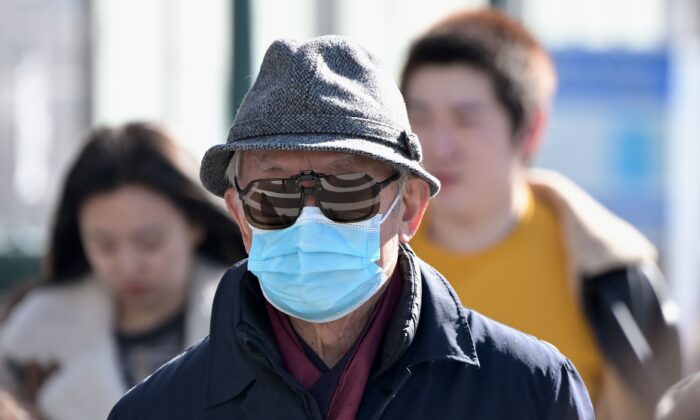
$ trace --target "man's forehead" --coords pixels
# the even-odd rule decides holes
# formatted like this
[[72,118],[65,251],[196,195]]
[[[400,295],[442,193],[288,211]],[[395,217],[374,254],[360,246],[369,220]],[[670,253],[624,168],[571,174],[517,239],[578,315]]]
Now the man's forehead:
[[347,172],[385,172],[391,169],[391,165],[380,161],[356,154],[336,152],[298,151],[246,151],[244,160],[246,167],[256,172],[286,172],[295,173],[301,170],[314,170],[318,172],[334,173]]

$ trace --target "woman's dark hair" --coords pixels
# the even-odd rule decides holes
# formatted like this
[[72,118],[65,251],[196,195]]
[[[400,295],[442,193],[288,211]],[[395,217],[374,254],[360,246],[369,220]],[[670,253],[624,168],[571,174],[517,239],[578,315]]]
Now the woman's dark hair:
[[176,143],[161,129],[155,125],[144,123],[131,123],[120,127],[96,129],[89,134],[87,141],[67,175],[62,193],[59,199],[50,233],[49,247],[44,264],[44,275],[49,283],[65,282],[77,279],[91,271],[80,236],[78,218],[80,209],[86,200],[95,195],[109,192],[126,185],[139,185],[149,188],[167,199],[179,209],[190,222],[201,227],[204,234],[197,253],[228,266],[245,257],[244,248],[238,228],[225,212],[210,201],[203,189],[191,179],[184,165],[184,154]]

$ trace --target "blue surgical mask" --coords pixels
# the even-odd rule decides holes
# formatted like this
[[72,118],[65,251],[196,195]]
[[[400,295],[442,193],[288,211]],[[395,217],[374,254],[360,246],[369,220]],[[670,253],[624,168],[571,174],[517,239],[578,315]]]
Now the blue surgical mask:
[[258,277],[264,295],[268,302],[282,312],[293,317],[315,323],[334,321],[352,312],[372,297],[387,282],[387,276],[377,262],[380,257],[380,227],[398,201],[398,194],[384,216],[378,214],[365,221],[353,223],[338,223],[326,218],[317,207],[305,207],[293,226],[278,230],[264,230],[253,228],[253,236],[247,268]]

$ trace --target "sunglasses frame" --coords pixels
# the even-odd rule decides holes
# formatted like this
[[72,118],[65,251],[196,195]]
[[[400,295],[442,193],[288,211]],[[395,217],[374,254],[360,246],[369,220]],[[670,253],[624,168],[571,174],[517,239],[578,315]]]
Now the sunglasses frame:
[[[261,178],[250,181],[244,188],[241,188],[238,182],[238,177],[234,177],[234,184],[243,205],[244,213],[248,222],[253,226],[260,229],[269,230],[277,230],[287,228],[293,225],[301,214],[308,192],[312,194],[317,204],[323,215],[329,219],[339,223],[350,223],[359,222],[370,218],[377,214],[378,210],[367,217],[362,219],[350,221],[336,221],[331,218],[323,207],[319,198],[319,194],[322,189],[320,179],[332,176],[338,176],[351,174],[326,174],[314,172],[313,170],[305,170],[292,177],[282,178]],[[255,222],[250,214],[249,206],[242,197],[248,193],[255,183],[261,181],[293,181],[301,194],[299,200],[298,214],[292,223],[286,226],[272,227]],[[384,180],[375,183],[372,187],[378,186],[377,197],[385,187],[400,178],[400,173],[396,172]],[[313,181],[313,186],[305,186],[301,183]],[[358,171],[357,174],[363,174],[374,180],[373,176]]]

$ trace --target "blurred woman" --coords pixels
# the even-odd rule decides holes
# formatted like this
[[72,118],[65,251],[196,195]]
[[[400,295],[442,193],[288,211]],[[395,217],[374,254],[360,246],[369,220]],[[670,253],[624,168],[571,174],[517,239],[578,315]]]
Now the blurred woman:
[[245,256],[238,229],[223,211],[209,201],[203,189],[189,177],[186,156],[164,132],[152,125],[135,123],[120,127],[95,130],[70,170],[56,211],[44,268],[46,281],[28,294],[13,310],[0,328],[0,368],[21,400],[48,419],[71,420],[106,418],[112,406],[126,390],[147,376],[165,362],[208,334],[211,301],[217,282],[227,267]]

